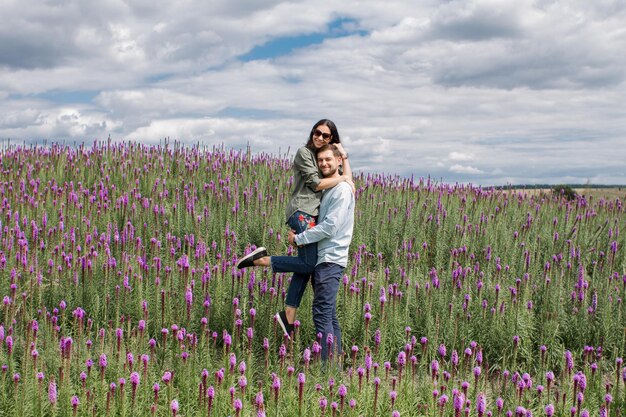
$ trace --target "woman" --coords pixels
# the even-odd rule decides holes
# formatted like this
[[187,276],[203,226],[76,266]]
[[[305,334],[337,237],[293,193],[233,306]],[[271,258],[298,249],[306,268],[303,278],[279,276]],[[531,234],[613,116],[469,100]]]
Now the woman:
[[[331,188],[344,181],[352,183],[352,175],[347,154],[341,144],[340,137],[334,122],[327,119],[322,119],[315,124],[310,132],[308,142],[296,152],[293,165],[294,177],[294,187],[289,201],[286,208],[286,219],[289,226],[296,234],[300,233],[316,225],[322,190]],[[294,272],[287,294],[285,302],[285,310],[276,314],[276,319],[282,328],[286,336],[290,339],[297,310],[308,282],[317,262],[317,242],[298,248],[298,257],[286,256],[267,256],[266,248],[260,247],[242,258],[237,264],[238,269],[254,266],[271,266],[274,272]],[[341,153],[343,161],[343,174],[338,178],[322,178],[317,165],[316,150],[328,143],[335,144]]]

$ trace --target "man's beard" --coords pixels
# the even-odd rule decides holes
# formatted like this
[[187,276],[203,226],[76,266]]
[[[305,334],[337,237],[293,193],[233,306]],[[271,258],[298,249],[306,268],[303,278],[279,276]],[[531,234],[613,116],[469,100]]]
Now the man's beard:
[[337,166],[335,169],[324,174],[324,177],[328,177],[332,176],[337,172],[338,168]]

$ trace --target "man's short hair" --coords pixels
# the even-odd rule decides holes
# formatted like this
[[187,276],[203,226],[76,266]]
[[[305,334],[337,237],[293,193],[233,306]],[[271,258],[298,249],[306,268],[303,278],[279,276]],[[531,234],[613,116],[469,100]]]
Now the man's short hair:
[[337,157],[341,157],[341,153],[337,147],[333,144],[324,144],[323,146],[317,149],[316,154],[317,155],[318,155],[322,152],[328,151],[328,150],[332,151],[334,156]]

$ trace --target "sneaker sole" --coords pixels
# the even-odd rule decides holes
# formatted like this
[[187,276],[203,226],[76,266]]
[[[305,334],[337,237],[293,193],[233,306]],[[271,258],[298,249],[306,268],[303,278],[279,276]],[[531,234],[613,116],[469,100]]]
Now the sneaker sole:
[[265,251],[267,249],[263,247],[259,247],[252,252],[240,259],[236,265],[237,269],[241,269],[240,265],[244,262],[250,259],[254,260],[256,255]]
[[278,324],[279,324],[283,331],[283,333],[290,341],[291,339],[291,338],[288,332],[281,319],[279,314],[277,314],[274,316]]

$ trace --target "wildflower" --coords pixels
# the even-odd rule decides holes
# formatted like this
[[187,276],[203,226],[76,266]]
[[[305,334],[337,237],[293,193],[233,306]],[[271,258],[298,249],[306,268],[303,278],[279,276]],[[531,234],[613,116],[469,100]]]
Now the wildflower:
[[213,401],[213,400],[215,396],[215,390],[213,386],[211,386],[207,389],[206,394],[206,395],[208,399],[208,405],[209,415],[212,407]]
[[11,335],[10,335],[6,337],[5,342],[7,347],[7,351],[8,355],[11,355],[13,347],[13,340]]
[[439,370],[439,364],[437,360],[433,360],[431,363],[431,374],[433,379],[434,379],[438,376]]
[[152,389],[154,393],[154,402],[157,403],[158,401],[158,393],[159,395],[160,388],[159,384],[155,382],[153,385]]
[[568,372],[572,372],[571,371],[573,367],[573,359],[572,354],[569,350],[565,351],[564,355]]
[[457,351],[455,350],[454,349],[451,355],[451,362],[454,367],[457,367],[459,363],[459,356]]
[[445,359],[446,355],[446,347],[444,344],[440,344],[439,349],[438,347],[438,352],[439,356],[443,359]]
[[395,390],[391,390],[393,391],[390,391],[389,395],[391,402],[391,406],[393,407],[397,398],[397,392]]
[[71,397],[71,400],[70,400],[74,415],[76,415],[77,411],[77,408],[80,403],[79,397],[75,395]]
[[281,381],[279,377],[274,374],[272,374],[273,381],[272,382],[272,389],[274,392],[274,396],[276,401],[278,401],[279,394],[281,386]]
[[463,392],[466,396],[470,385],[468,381],[463,381],[461,385]]
[[53,380],[49,383],[48,392],[48,397],[51,404],[55,405],[57,402],[58,397],[57,396],[57,386],[54,380]]
[[238,398],[234,400],[233,406],[235,410],[236,415],[238,416],[241,411],[243,407],[243,404],[241,399]]
[[245,389],[247,386],[247,380],[245,376],[241,376],[238,381],[240,389],[241,389],[242,395],[245,394]]
[[215,375],[216,383],[219,385],[221,385],[222,381],[223,381],[225,376],[225,372],[224,368],[219,369],[221,370],[216,371]]
[[455,416],[460,416],[461,411],[465,402],[465,396],[461,393],[457,391],[453,394],[453,407],[455,411]]
[[324,411],[326,409],[328,402],[326,398],[327,397],[321,397],[319,401],[319,406],[322,411]]
[[234,371],[237,363],[236,356],[234,353],[230,353],[229,359],[230,373],[232,374]]
[[343,384],[339,385],[338,394],[340,398],[341,406],[341,410],[343,410],[345,398],[347,394],[347,387]]
[[102,353],[100,356],[99,361],[100,368],[104,369],[105,368],[107,367],[107,359],[106,354]]
[[171,381],[172,377],[172,375],[170,371],[165,371],[162,377],[162,381],[167,385]]
[[299,373],[298,376],[298,396],[299,406],[301,407],[302,405],[304,389],[304,385],[306,381],[306,378],[304,373]]
[[578,377],[578,385],[579,389],[583,392],[586,390],[587,384],[587,380],[585,375],[583,372],[579,372],[577,373]]
[[170,404],[170,410],[172,411],[172,415],[175,417],[176,416],[179,409],[179,404],[177,399],[173,399]]
[[486,410],[486,402],[485,395],[481,392],[478,396],[476,406],[477,413],[479,417],[483,416]]
[[498,410],[498,412],[501,412],[503,408],[504,404],[504,400],[502,398],[498,397],[496,400],[496,406]]
[[374,340],[375,344],[378,349],[379,344],[380,346],[381,340],[381,334],[380,329],[378,329],[375,331]]
[[137,372],[133,372],[130,376],[131,385],[135,386],[135,387],[139,384],[140,380],[140,377],[138,373]]

